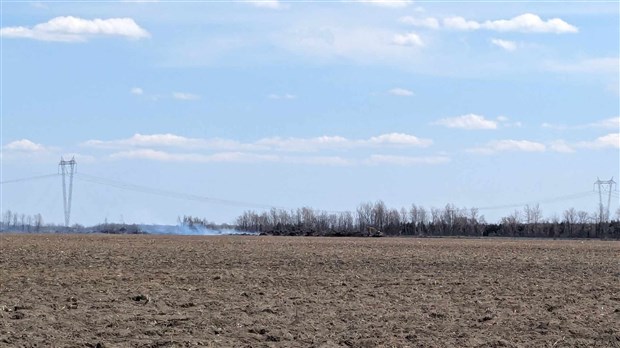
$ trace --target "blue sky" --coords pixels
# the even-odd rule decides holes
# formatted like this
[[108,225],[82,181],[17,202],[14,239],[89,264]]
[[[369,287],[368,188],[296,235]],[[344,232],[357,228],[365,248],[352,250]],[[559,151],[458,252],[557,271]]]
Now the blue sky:
[[[539,202],[545,216],[560,215],[568,206],[594,212],[599,198],[590,192],[595,179],[619,178],[619,164],[619,2],[568,3],[373,1],[290,2],[273,0],[236,2],[20,2],[2,3],[2,180],[55,173],[60,156],[76,156],[79,175],[84,174],[180,193],[290,208],[306,206],[333,211],[353,209],[361,202],[381,200],[394,207],[409,205],[487,207]],[[186,200],[124,190],[76,179],[72,221],[87,224],[103,221],[174,223],[178,215],[189,214],[227,223],[251,205]],[[2,207],[29,214],[42,213],[49,222],[62,223],[62,193],[59,177],[2,185]],[[514,211],[515,207],[481,210],[491,222]],[[582,192],[576,199],[554,199]],[[614,197],[612,211],[619,206]]]

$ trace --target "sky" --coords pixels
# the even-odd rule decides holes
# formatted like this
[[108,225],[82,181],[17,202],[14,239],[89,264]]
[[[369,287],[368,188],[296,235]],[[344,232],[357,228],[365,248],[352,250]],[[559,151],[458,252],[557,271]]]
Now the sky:
[[[89,225],[105,221],[174,224],[178,216],[193,215],[228,224],[246,209],[311,207],[329,211],[353,210],[362,202],[382,200],[390,207],[444,207],[448,202],[460,207],[479,207],[488,221],[496,221],[526,204],[539,204],[546,217],[559,216],[570,206],[593,213],[599,207],[593,181],[620,178],[619,2],[324,1],[175,1],[1,2],[2,208],[26,214],[41,213],[46,222],[63,223],[62,182],[59,176],[20,180],[58,172],[59,159],[75,157],[78,164],[73,187],[71,222]],[[611,203],[612,214],[618,207],[617,193]]]

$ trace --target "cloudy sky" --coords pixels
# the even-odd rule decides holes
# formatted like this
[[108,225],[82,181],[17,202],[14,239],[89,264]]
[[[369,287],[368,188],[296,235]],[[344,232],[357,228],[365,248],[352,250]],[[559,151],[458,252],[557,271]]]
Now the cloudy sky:
[[[60,156],[74,156],[78,162],[72,221],[88,224],[104,221],[174,223],[178,215],[189,214],[229,223],[246,208],[307,206],[332,211],[354,209],[360,202],[382,200],[392,207],[408,206],[412,203],[440,207],[452,202],[458,206],[479,207],[491,222],[513,211],[518,204],[539,202],[546,217],[572,206],[594,212],[598,203],[592,182],[619,176],[619,10],[617,2],[563,3],[388,1],[264,1],[222,2],[15,2],[2,4],[2,181],[56,173]],[[62,223],[62,191],[59,177],[2,184],[2,208],[28,214],[41,213],[48,222]]]

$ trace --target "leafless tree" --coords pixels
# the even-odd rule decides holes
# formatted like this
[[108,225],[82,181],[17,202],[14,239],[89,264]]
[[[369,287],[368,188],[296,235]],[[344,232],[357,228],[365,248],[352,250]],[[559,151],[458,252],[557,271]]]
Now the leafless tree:
[[3,229],[10,229],[11,222],[12,220],[13,214],[11,210],[7,210],[4,214],[3,219]]
[[[408,209],[388,208],[381,200],[374,203],[361,203],[355,212],[328,212],[316,210],[306,207],[294,210],[272,209],[262,212],[247,211],[237,218],[237,227],[243,230],[268,233],[278,235],[282,234],[293,235],[327,235],[356,236],[369,235],[368,231],[372,228],[386,235],[470,235],[481,236],[488,235],[517,237],[521,236],[536,237],[605,237],[620,238],[620,221],[600,223],[597,216],[570,208],[564,211],[561,219],[557,214],[545,220],[538,205],[525,207],[502,218],[499,224],[488,224],[477,208],[458,208],[450,203],[442,209],[431,208],[429,214],[424,207],[414,204]],[[206,224],[206,219],[184,217],[183,221],[193,224]],[[17,214],[11,213],[10,217],[15,221]]]
[[566,223],[569,238],[570,237],[572,237],[574,232],[574,226],[577,222],[577,213],[576,209],[572,208],[570,208],[564,211],[563,215],[564,219],[565,224]]
[[518,232],[518,227],[521,221],[520,211],[516,210],[513,213],[508,216],[501,219],[501,223],[504,227],[506,230],[508,235],[511,236],[517,236]]
[[358,206],[357,211],[357,215],[359,227],[362,231],[365,231],[367,226],[371,225],[372,212],[373,208],[371,203],[363,203]]
[[538,204],[534,205],[535,206],[526,205],[524,209],[524,213],[526,226],[528,234],[532,234],[532,232],[536,230],[543,217],[542,212]]
[[38,213],[34,217],[34,228],[35,232],[40,232],[43,225],[43,219],[42,215]]

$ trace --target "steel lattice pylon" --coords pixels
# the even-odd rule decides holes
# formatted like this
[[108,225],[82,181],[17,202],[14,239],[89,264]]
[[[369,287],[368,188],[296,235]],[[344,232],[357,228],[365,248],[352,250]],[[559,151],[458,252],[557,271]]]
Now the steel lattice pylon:
[[[604,222],[609,220],[610,212],[611,197],[613,186],[617,183],[612,179],[605,181],[598,178],[594,185],[598,186],[599,202],[599,221]],[[607,200],[606,207],[603,203],[603,193],[607,193]]]
[[[61,160],[59,164],[59,170],[62,175],[63,198],[63,202],[65,222],[65,226],[69,228],[70,222],[71,206],[72,200],[73,178],[77,167],[77,163],[74,157],[70,160],[66,161],[61,156]],[[67,175],[69,179],[68,189],[68,193],[67,190]]]

